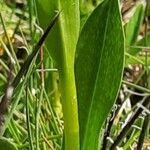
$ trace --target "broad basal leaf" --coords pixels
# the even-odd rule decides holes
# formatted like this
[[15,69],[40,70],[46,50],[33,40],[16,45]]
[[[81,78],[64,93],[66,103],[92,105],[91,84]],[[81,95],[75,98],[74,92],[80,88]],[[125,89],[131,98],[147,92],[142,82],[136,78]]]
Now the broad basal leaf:
[[107,117],[109,112],[115,101],[120,85],[122,74],[124,58],[124,37],[123,33],[122,24],[118,2],[117,0],[106,0],[101,4],[97,7],[88,19],[83,28],[80,35],[77,46],[75,65],[75,71],[77,91],[78,107],[79,116],[80,136],[80,150],[97,150],[98,148],[100,130],[102,126],[104,121]]

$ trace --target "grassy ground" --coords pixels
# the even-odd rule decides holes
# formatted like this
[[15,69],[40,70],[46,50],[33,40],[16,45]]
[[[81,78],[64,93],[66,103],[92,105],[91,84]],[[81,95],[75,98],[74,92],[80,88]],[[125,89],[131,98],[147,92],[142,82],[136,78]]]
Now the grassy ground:
[[[54,150],[61,150],[63,141],[63,117],[61,107],[61,98],[58,87],[59,79],[56,68],[46,68],[45,61],[43,64],[43,49],[47,49],[43,46],[37,59],[33,61],[27,73],[23,78],[22,82],[18,83],[12,97],[7,97],[4,104],[0,103],[0,120],[1,122],[0,127],[1,135],[10,141],[9,142],[14,143],[19,150],[35,149],[38,150],[45,150],[49,149]],[[117,101],[103,127],[103,138],[101,141],[103,150],[113,148],[112,143],[116,144],[120,148],[124,150],[140,148],[142,143],[143,150],[150,149],[150,130],[149,126],[150,112],[150,107],[148,102],[150,99],[150,77],[149,68],[150,44],[149,17],[146,22],[143,18],[138,37],[144,39],[147,35],[147,45],[136,45],[141,51],[135,55],[131,55],[130,53],[126,52],[126,65],[124,69],[124,78],[122,82],[122,86]],[[31,2],[23,1],[13,1],[5,0],[7,1],[0,0],[1,19],[0,24],[0,96],[2,96],[11,88],[10,85],[25,60],[30,53],[40,37],[43,31],[39,26],[36,19],[36,11],[32,10],[33,5]],[[131,3],[125,3],[122,9],[122,13],[124,20],[124,24],[128,21],[127,12],[132,12],[132,7]],[[90,12],[95,6],[96,2],[87,6],[81,7],[81,18],[83,22],[86,17],[86,14]],[[49,84],[45,83],[47,77],[51,77]]]

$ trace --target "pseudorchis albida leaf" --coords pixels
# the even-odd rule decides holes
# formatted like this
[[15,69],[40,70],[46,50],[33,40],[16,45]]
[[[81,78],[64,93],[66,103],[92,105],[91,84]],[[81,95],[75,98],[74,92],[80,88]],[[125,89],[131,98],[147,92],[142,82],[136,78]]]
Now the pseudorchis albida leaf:
[[100,134],[100,130],[112,107],[116,99],[120,85],[122,76],[124,60],[124,36],[121,17],[118,0],[106,0],[98,6],[89,17],[82,30],[77,44],[77,48],[75,62],[75,72],[77,93],[78,105],[79,118],[80,136],[80,150],[98,150],[99,144],[100,143],[99,138]]

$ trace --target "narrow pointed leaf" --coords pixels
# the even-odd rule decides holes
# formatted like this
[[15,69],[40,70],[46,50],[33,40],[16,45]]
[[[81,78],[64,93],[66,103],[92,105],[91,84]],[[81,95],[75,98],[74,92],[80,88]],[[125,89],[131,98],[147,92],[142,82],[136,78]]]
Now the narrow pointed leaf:
[[120,85],[122,74],[124,58],[124,38],[121,19],[120,14],[119,5],[117,0],[106,0],[101,4],[97,7],[88,19],[84,26],[82,30],[78,41],[76,54],[75,65],[75,71],[77,91],[78,106],[79,116],[80,138],[80,142],[81,150],[96,150],[98,149],[100,130],[102,126],[105,119],[106,119],[109,112],[115,101]]
[[59,14],[58,12],[53,18],[51,22],[50,22],[43,35],[35,46],[32,52],[28,57],[22,66],[14,80],[12,84],[14,88],[15,87],[16,87],[21,79],[23,75],[25,75],[27,72],[29,68],[29,67],[33,60],[36,56],[39,51],[39,50],[47,37],[49,33],[55,24],[58,18]]
[[[145,6],[143,4],[139,3],[137,3],[135,7],[135,11],[134,14],[129,21],[125,26],[126,43],[127,48],[128,47],[134,45],[137,40],[137,39],[141,25],[143,21],[145,9]],[[131,54],[135,55],[136,54],[133,49],[129,48],[131,49],[128,48],[128,52]]]

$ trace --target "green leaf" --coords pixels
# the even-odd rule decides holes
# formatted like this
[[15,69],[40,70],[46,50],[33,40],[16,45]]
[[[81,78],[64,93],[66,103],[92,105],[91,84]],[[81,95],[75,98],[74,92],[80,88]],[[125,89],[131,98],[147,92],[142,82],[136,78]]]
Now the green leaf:
[[150,1],[147,1],[147,7],[146,16],[148,16],[149,18],[150,14]]
[[[135,11],[134,14],[129,21],[125,26],[126,43],[126,46],[130,46],[134,44],[135,44],[136,41],[139,33],[140,27],[142,23],[144,17],[144,13],[145,7],[143,4],[139,3],[137,3],[135,7]],[[130,48],[128,51],[130,54],[134,53]]]
[[132,52],[132,54],[128,54],[128,56],[126,56],[126,66],[129,64],[143,64],[144,66],[145,57],[144,55],[142,56],[138,54],[140,52],[145,49],[148,49],[150,46],[150,34],[149,34],[143,38],[136,43],[135,46],[130,47],[130,52]]
[[78,106],[79,117],[80,137],[80,142],[81,150],[98,150],[99,138],[100,130],[102,126],[104,121],[107,117],[115,101],[120,85],[122,74],[124,59],[124,37],[121,18],[118,1],[116,0],[106,0],[101,4],[97,7],[88,19],[84,26],[82,30],[78,41],[76,54],[75,65],[75,71],[77,92]]
[[[51,34],[46,42],[46,47],[47,45],[48,50],[54,61],[54,66],[58,68],[59,76],[59,82],[62,101],[63,115],[64,122],[65,148],[67,150],[78,150],[79,148],[79,138],[78,115],[77,107],[76,92],[75,82],[74,71],[74,59],[77,41],[78,39],[80,25],[79,6],[79,0],[37,0],[37,5],[38,11],[39,21],[44,29],[47,23],[47,22],[54,12],[54,11],[59,10],[61,11],[59,18],[59,19]],[[50,82],[47,79],[46,82]]]
[[[144,54],[143,56],[139,55],[139,51],[140,52],[145,49],[149,49],[147,48],[150,47],[150,34],[148,33],[147,35],[142,38],[142,39],[138,41],[132,46],[132,45],[129,47],[127,48],[129,49],[128,52],[129,52],[127,57],[126,55],[126,66],[129,64],[142,64],[144,65],[145,58]],[[148,63],[149,64],[150,64],[149,60]]]
[[0,150],[17,150],[17,147],[7,139],[5,138],[0,138]]
[[150,47],[150,33],[148,34],[146,35],[148,36],[146,36],[139,41],[137,42],[137,46],[143,46],[144,47],[145,46]]
[[78,38],[80,25],[79,14],[79,4],[78,0],[60,0],[62,1],[56,0],[38,0],[36,1],[37,5],[37,8],[39,21],[40,25],[44,28],[48,25],[48,20],[54,15],[55,11],[61,11],[58,22],[54,28],[51,34],[46,41],[46,45],[56,65],[60,68],[65,68],[69,66],[69,67],[74,64],[74,55],[76,47],[77,40]]

